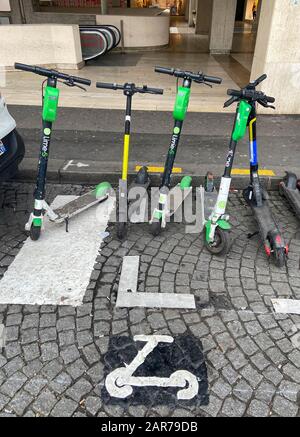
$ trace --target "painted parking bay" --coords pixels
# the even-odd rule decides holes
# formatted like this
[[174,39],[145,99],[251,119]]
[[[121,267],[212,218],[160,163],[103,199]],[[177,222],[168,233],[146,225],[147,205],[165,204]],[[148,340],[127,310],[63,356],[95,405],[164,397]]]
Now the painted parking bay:
[[[64,225],[58,225],[47,220],[45,224],[47,231],[43,235],[40,241],[34,242],[28,239],[6,272],[0,283],[0,304],[58,305],[66,305],[77,306],[81,305],[85,293],[88,286],[98,252],[100,248],[110,215],[114,207],[114,198],[109,198],[107,201],[97,207],[84,212],[70,221],[68,234]],[[51,206],[54,208],[62,206],[75,198],[74,196],[58,196]]]

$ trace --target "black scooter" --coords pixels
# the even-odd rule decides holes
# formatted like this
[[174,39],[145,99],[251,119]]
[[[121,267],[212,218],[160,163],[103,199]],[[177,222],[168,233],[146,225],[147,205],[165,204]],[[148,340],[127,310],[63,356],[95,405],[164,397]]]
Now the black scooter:
[[18,170],[19,165],[23,159],[25,154],[25,148],[23,140],[16,129],[16,123],[12,116],[9,113],[5,101],[0,94],[0,182],[3,182],[14,177]]
[[[123,240],[127,234],[127,226],[128,218],[131,219],[130,217],[139,206],[144,198],[147,197],[147,191],[151,183],[147,167],[142,167],[136,176],[135,181],[132,182],[128,191],[128,176],[129,158],[131,133],[132,105],[133,98],[135,94],[148,94],[163,95],[163,89],[149,88],[146,84],[142,87],[138,87],[133,83],[126,83],[123,85],[108,83],[97,82],[96,87],[102,89],[107,89],[116,91],[121,90],[126,98],[126,106],[124,132],[123,160],[122,169],[122,177],[119,181],[119,192],[117,222],[117,235],[120,240]],[[134,188],[141,188],[141,195],[139,201],[135,201],[135,204],[130,206],[130,200],[135,200],[130,198],[130,192],[134,192]]]
[[[237,124],[236,140],[241,139],[244,135],[248,125],[249,135],[250,165],[250,183],[243,193],[244,199],[251,208],[258,224],[259,231],[248,237],[251,238],[259,233],[263,241],[266,253],[269,257],[273,255],[276,267],[284,267],[288,253],[288,248],[271,212],[267,198],[267,193],[263,188],[260,181],[259,176],[258,152],[256,130],[257,115],[256,106],[259,104],[266,108],[276,109],[268,103],[275,103],[275,98],[268,96],[262,92],[256,90],[256,87],[268,77],[264,74],[255,81],[251,82],[244,88],[240,90],[228,90],[227,94],[232,97],[225,103],[225,107],[229,107],[232,103],[239,102],[236,116]],[[232,155],[234,156],[235,149],[237,141],[234,141]]]
[[279,190],[280,194],[286,198],[300,220],[300,181],[294,173],[290,172],[286,172],[286,175],[284,179],[280,184],[279,186]]

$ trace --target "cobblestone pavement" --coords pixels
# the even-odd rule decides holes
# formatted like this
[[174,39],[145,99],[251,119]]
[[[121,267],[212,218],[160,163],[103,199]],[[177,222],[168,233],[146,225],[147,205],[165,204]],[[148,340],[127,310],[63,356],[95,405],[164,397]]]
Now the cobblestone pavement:
[[[271,298],[300,297],[300,272],[299,268],[300,238],[299,223],[277,193],[271,195],[272,208],[290,244],[290,253],[287,269],[279,270],[266,259],[258,237],[247,239],[247,233],[256,230],[254,219],[239,194],[232,194],[230,204],[230,212],[235,218],[234,242],[228,258],[220,258],[209,255],[203,247],[202,239],[197,235],[184,235],[184,225],[172,223],[158,239],[150,236],[146,225],[131,226],[127,242],[121,243],[116,238],[113,224],[109,228],[110,233],[97,260],[83,304],[80,308],[41,306],[0,305],[0,323],[7,327],[7,343],[0,356],[0,416],[250,416],[300,416],[300,316],[276,315],[272,312]],[[105,359],[111,338],[155,333],[167,334],[173,336],[190,335],[202,344],[207,370],[209,388],[207,405],[172,403],[168,405],[148,404],[130,405],[107,401],[102,395],[105,375]],[[114,308],[122,259],[126,255],[141,255],[139,291],[151,292],[192,293],[197,297],[197,311],[136,309],[122,310]],[[12,184],[1,187],[0,204],[3,208],[0,215],[0,275],[3,275],[26,239],[23,230],[32,202],[33,186]],[[82,191],[81,187],[49,186],[50,201],[58,194],[76,194]]]

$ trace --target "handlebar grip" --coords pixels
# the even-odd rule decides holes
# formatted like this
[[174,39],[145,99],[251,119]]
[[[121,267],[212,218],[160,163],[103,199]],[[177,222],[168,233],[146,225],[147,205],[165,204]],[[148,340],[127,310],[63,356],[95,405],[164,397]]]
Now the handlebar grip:
[[276,99],[272,97],[268,96],[266,96],[266,98],[267,102],[271,103],[275,103]]
[[164,90],[163,89],[151,88],[147,88],[147,92],[148,92],[152,94],[162,95],[164,94]]
[[107,83],[97,82],[96,85],[97,88],[106,89],[116,90],[117,88],[117,84]]
[[31,66],[26,64],[19,63],[15,63],[14,68],[15,66],[15,69],[24,71],[31,72],[35,73],[36,72],[36,68],[35,66]]
[[255,81],[256,85],[258,85],[266,79],[267,79],[267,74],[264,74],[261,76]]
[[166,74],[170,75],[174,75],[174,69],[162,67],[157,66],[156,68],[155,66],[155,72],[158,73]]
[[231,97],[229,100],[224,103],[224,108],[226,108],[232,105],[236,100],[234,97]]
[[222,84],[223,79],[218,77],[208,76],[204,75],[204,81],[207,82],[217,84]]
[[235,97],[240,97],[242,93],[242,91],[240,90],[236,90],[228,89],[227,91],[227,95]]
[[92,82],[91,80],[83,78],[71,76],[71,78],[74,82],[85,85],[90,86],[91,86]]

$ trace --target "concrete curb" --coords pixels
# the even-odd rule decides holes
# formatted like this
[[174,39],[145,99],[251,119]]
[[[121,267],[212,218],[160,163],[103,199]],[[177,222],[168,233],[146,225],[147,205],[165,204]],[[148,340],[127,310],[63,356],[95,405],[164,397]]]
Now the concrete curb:
[[[121,163],[116,162],[88,161],[83,162],[58,160],[53,159],[49,161],[47,181],[52,183],[65,184],[74,184],[93,185],[105,181],[109,182],[113,185],[117,185],[119,181],[120,175]],[[194,186],[199,186],[204,183],[205,176],[208,170],[207,166],[183,165],[183,170],[182,174],[174,174],[172,180],[174,185],[181,181],[183,176],[192,175]],[[37,160],[30,158],[25,158],[20,167],[19,172],[15,180],[21,182],[35,182],[37,170]],[[285,169],[281,167],[272,169],[276,176],[273,177],[265,176],[260,177],[267,189],[272,190],[277,190],[278,186],[284,175]],[[245,188],[249,180],[249,176],[239,175],[233,176],[232,188],[239,190]],[[213,172],[216,176],[217,185],[220,180],[220,175],[223,174],[224,168],[220,166],[211,166],[209,170]],[[151,174],[151,179],[153,186],[160,186],[161,174]],[[136,163],[130,163],[129,178],[129,182],[134,179]],[[293,171],[297,174],[297,168],[288,170]]]

